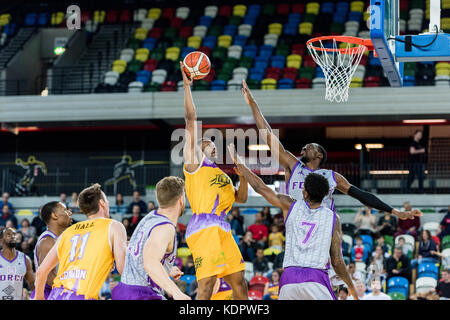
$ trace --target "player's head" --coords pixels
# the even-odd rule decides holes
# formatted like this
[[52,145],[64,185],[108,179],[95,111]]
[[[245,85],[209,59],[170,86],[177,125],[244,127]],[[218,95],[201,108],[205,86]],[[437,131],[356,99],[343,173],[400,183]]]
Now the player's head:
[[301,157],[300,159],[304,164],[314,161],[318,160],[319,161],[318,165],[320,166],[324,164],[326,162],[327,158],[327,153],[325,149],[320,145],[316,143],[309,143],[304,146],[301,151],[300,155]]
[[40,209],[39,216],[44,222],[47,226],[54,224],[64,227],[68,227],[73,222],[71,217],[72,213],[69,209],[67,209],[65,205],[60,202],[56,201],[52,201],[43,205]]
[[7,248],[5,247],[12,249],[16,247],[16,232],[13,228],[7,227],[0,231],[0,244],[1,242],[3,248]]
[[179,217],[183,214],[185,207],[185,184],[184,180],[178,177],[172,176],[168,176],[159,181],[156,185],[156,195],[159,207],[159,208],[163,209],[176,207],[179,211]]
[[100,184],[97,183],[81,191],[78,198],[78,204],[81,212],[89,216],[98,213],[106,217],[109,217],[109,203],[106,196],[102,190]]
[[314,173],[310,173],[305,179],[304,183],[303,194],[304,199],[313,203],[321,203],[323,199],[329,192],[329,186],[328,182],[326,178],[319,174]]
[[217,158],[217,151],[215,143],[210,139],[208,138],[203,138],[198,142],[200,143],[202,152],[204,153],[206,157],[212,161],[216,160]]

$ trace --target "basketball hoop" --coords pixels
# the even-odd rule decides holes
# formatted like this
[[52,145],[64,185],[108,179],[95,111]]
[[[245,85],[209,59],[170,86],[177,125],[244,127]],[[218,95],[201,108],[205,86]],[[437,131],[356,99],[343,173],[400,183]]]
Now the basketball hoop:
[[348,91],[352,78],[361,59],[366,50],[375,50],[370,39],[365,39],[349,36],[324,36],[310,39],[306,44],[310,53],[314,60],[321,68],[325,76],[326,90],[325,99],[331,102],[344,102],[348,100]]

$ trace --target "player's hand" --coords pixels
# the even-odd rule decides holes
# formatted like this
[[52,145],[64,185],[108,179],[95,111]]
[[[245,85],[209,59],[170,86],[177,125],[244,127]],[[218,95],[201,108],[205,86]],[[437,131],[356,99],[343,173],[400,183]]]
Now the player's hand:
[[409,219],[413,219],[417,216],[418,217],[422,216],[423,214],[419,209],[415,209],[411,211],[404,211],[404,212],[394,209],[393,209],[391,213],[395,215],[399,218],[403,220]]
[[231,157],[236,166],[241,165],[245,164],[244,163],[237,153],[236,151],[236,147],[235,147],[234,143],[230,143],[227,147]]
[[184,274],[178,267],[174,266],[170,271],[170,277],[171,277],[175,280],[177,280]]
[[240,170],[236,167],[234,168],[233,168],[235,172],[239,177],[243,177],[243,175]]
[[180,70],[182,74],[184,86],[190,86],[192,84],[193,80],[189,78],[187,74],[186,74],[184,69],[184,65],[182,61],[180,61]]
[[247,85],[245,80],[243,80],[242,83],[243,86],[242,91],[243,92],[246,103],[250,105],[251,104],[256,102],[250,90]]
[[174,294],[172,298],[175,300],[192,300],[191,297],[185,294],[180,291],[178,294],[178,292]]
[[352,288],[348,288],[349,294],[350,295],[352,296],[354,300],[359,300],[358,296],[354,287]]

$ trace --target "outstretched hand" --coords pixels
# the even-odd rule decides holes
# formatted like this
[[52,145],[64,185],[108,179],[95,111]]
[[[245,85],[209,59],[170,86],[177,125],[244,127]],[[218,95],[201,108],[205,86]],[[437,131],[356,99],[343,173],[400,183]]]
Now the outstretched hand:
[[181,70],[184,86],[190,86],[192,84],[193,80],[189,78],[184,69],[184,65],[182,61],[180,61],[180,72]]
[[250,105],[251,103],[255,103],[255,100],[250,90],[247,85],[245,80],[243,80],[242,83],[243,86],[242,91],[243,92],[246,103]]
[[415,217],[419,217],[423,215],[423,214],[419,209],[415,209],[411,211],[404,211],[404,212],[394,209],[392,210],[392,214],[396,215],[398,218],[403,220],[410,219],[414,219]]

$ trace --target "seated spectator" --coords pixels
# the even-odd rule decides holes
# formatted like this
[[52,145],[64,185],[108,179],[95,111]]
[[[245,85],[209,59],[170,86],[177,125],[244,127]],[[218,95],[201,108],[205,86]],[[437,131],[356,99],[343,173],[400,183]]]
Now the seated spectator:
[[354,262],[350,262],[347,267],[347,270],[352,280],[355,282],[362,279],[363,278],[361,272],[356,270],[356,267]]
[[263,300],[278,300],[279,284],[281,275],[280,271],[275,269],[272,273],[269,282],[266,283],[265,286],[263,294]]
[[31,226],[29,220],[25,218],[21,222],[20,226],[20,230],[23,236],[23,241],[27,242],[31,247],[34,247],[34,244],[37,239],[36,236],[36,231],[35,227]]
[[187,265],[183,266],[183,271],[185,275],[195,275],[195,268],[194,261],[192,255],[191,255],[187,257],[186,264]]
[[380,235],[377,239],[376,245],[377,245],[381,246],[383,253],[386,258],[389,257],[390,253],[390,251],[388,245],[385,244],[385,241],[384,236]]
[[69,203],[67,201],[67,197],[66,193],[62,193],[60,194],[60,198],[59,202],[60,202],[67,208],[69,208]]
[[71,213],[79,213],[81,212],[78,205],[78,194],[75,192],[73,192],[71,196],[71,201],[68,208],[73,212]]
[[280,210],[273,218],[273,223],[277,225],[278,227],[279,232],[281,232],[284,234],[285,234],[285,230],[284,217],[282,211]]
[[264,249],[261,247],[259,247],[256,252],[256,258],[252,261],[255,274],[257,273],[261,273],[262,275],[266,274],[269,270],[269,261],[264,255]]
[[132,231],[130,225],[130,220],[127,218],[123,218],[122,220],[122,224],[124,225],[127,235],[128,240],[130,239],[132,235]]
[[284,249],[285,247],[283,243],[283,251],[281,252],[277,255],[276,256],[273,263],[273,268],[274,270],[279,269],[283,269],[283,262],[285,253]]
[[244,236],[243,219],[240,215],[240,209],[236,207],[235,206],[227,216],[228,221],[230,224],[231,229],[234,235],[240,236]]
[[347,300],[348,294],[348,289],[344,286],[340,286],[338,290],[338,300]]
[[127,213],[132,213],[133,209],[133,208],[135,205],[139,206],[140,210],[140,213],[145,213],[147,209],[147,207],[146,203],[142,200],[140,199],[140,195],[139,191],[134,191],[133,194],[133,200],[128,206]]
[[13,215],[14,213],[14,208],[11,202],[9,202],[9,193],[5,192],[2,195],[2,200],[0,200],[0,208],[3,208],[5,204],[8,205],[9,209],[9,210]]
[[441,301],[442,300],[449,300],[450,298],[450,270],[449,268],[442,270],[442,277],[440,281],[438,283],[434,291],[439,295]]
[[247,228],[247,230],[251,231],[253,235],[253,239],[257,242],[257,244],[261,246],[266,247],[268,236],[268,230],[267,226],[263,224],[262,214],[259,211],[255,216],[255,223],[251,225]]
[[431,238],[431,234],[429,230],[422,230],[421,234],[421,238],[417,255],[416,259],[411,260],[411,264],[412,268],[417,268],[420,263],[425,262],[430,262],[434,264],[439,263],[438,256],[432,253],[432,251],[437,252],[437,246],[433,239]]
[[356,233],[357,235],[364,234],[374,237],[376,222],[374,214],[372,214],[372,209],[366,206],[367,207],[361,208],[360,208],[354,220],[355,224],[357,225],[357,229]]
[[397,277],[397,276],[406,278],[411,283],[411,276],[410,261],[407,255],[403,254],[402,248],[400,246],[396,246],[393,255],[386,260],[386,264],[387,280],[393,277]]
[[398,242],[398,246],[402,248],[402,250],[403,254],[409,257],[409,256],[410,248],[409,250],[408,246],[405,246],[406,240],[405,242],[405,238],[400,236]]
[[390,213],[392,212],[384,212],[384,215],[380,217],[378,221],[378,225],[375,230],[378,234],[383,235],[381,236],[388,235],[393,236],[397,229],[397,218]]
[[130,223],[130,227],[132,234],[142,218],[140,209],[139,205],[134,205],[132,209],[132,215]]
[[[368,273],[370,279],[373,279],[374,277],[378,277],[382,284],[383,284],[386,279],[386,272],[385,267],[386,261],[386,257],[382,250],[382,247],[379,245],[377,245],[374,251],[369,259],[369,264],[367,270],[367,275]],[[369,284],[370,286],[370,281]]]
[[123,214],[127,213],[127,207],[124,203],[123,196],[121,193],[117,193],[115,199],[115,203],[110,208],[110,213],[119,213]]
[[156,206],[154,201],[148,201],[147,206],[147,211],[148,213],[156,209]]
[[366,262],[368,257],[368,253],[366,248],[363,244],[362,239],[360,236],[356,236],[355,241],[356,239],[356,243],[353,247],[351,253],[351,261],[354,262]]
[[375,277],[371,281],[371,292],[365,295],[362,299],[363,300],[391,300],[391,297],[381,291],[381,283],[380,279]]
[[272,224],[271,227],[271,232],[269,235],[268,242],[268,246],[271,248],[277,249],[281,251],[283,250],[283,245],[285,240],[285,236],[280,232],[279,233],[278,227],[276,224]]
[[17,229],[18,225],[18,221],[16,217],[11,213],[10,208],[6,203],[2,208],[2,215],[0,218],[0,226],[6,226],[7,221],[11,221],[14,229]]
[[[399,219],[398,223],[397,230],[394,235],[395,238],[399,235],[406,234],[413,236],[415,239],[418,235],[418,231],[420,227],[420,217],[416,216],[412,219],[404,219],[406,220]],[[405,202],[403,206],[402,211],[411,211],[413,210],[409,202]]]
[[[355,290],[359,300],[360,300],[364,299],[367,290],[365,285],[363,281],[361,280],[357,280],[355,283]],[[354,298],[353,296],[349,296],[348,295],[347,300],[354,300]]]
[[270,225],[273,224],[273,219],[270,213],[270,207],[266,206],[266,208],[265,206],[261,212],[263,221],[263,224],[267,226],[269,228]]
[[439,227],[437,235],[442,242],[443,237],[450,234],[450,205],[445,215],[441,221]]
[[247,231],[244,236],[240,241],[239,246],[239,248],[243,257],[244,261],[253,261],[254,258],[255,260],[256,252],[256,243],[254,239],[251,231]]

